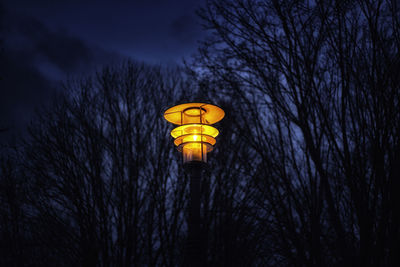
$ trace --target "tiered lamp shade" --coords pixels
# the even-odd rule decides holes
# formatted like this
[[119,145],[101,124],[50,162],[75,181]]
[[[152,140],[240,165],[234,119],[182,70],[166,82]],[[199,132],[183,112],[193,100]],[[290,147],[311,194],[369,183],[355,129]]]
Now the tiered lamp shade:
[[198,161],[207,162],[207,153],[213,150],[213,147],[216,142],[215,137],[219,134],[218,130],[210,125],[220,121],[225,115],[224,111],[220,108],[214,105],[202,103],[187,103],[172,107],[166,110],[163,117],[168,121],[179,126],[172,130],[171,134],[174,139],[174,143],[177,147],[179,151],[183,153],[183,161],[185,162]]

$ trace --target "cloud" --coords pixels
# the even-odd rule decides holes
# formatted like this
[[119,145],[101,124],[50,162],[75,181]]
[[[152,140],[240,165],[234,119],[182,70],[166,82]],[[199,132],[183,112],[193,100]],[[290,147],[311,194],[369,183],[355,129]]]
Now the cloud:
[[93,56],[88,46],[81,40],[75,37],[71,36],[65,31],[52,32],[45,25],[38,20],[33,18],[26,18],[19,23],[19,32],[28,38],[32,44],[36,55],[40,55],[59,68],[61,71],[72,72],[77,69],[80,65],[89,63],[93,60]]
[[7,141],[14,135],[23,134],[34,112],[35,108],[49,103],[62,81],[69,77],[84,76],[107,64],[120,60],[121,56],[113,52],[106,51],[98,47],[88,44],[64,30],[53,31],[38,19],[31,17],[8,13],[7,10],[2,9],[0,4],[0,34],[1,38],[0,46],[1,50],[0,55],[0,129],[9,129],[0,133],[0,143]]
[[198,39],[200,30],[199,29],[200,27],[194,16],[184,15],[182,15],[174,19],[170,25],[170,32],[172,37],[180,42],[185,43],[191,43]]

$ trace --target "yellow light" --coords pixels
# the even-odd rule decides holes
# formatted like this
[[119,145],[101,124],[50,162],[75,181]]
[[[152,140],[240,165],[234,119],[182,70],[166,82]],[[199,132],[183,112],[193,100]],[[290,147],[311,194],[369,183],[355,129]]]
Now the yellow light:
[[196,137],[193,136],[195,135],[183,135],[185,136],[180,136],[175,139],[174,144],[177,146],[187,143],[200,142],[204,142],[210,144],[211,146],[215,145],[216,141],[213,137],[205,135],[201,136],[201,138],[200,140],[200,136]]
[[185,144],[182,149],[183,157],[184,162],[199,161],[207,162],[207,146],[206,144],[198,143],[188,143],[190,144]]
[[198,161],[207,162],[207,153],[213,150],[213,146],[216,142],[215,137],[219,135],[219,130],[209,125],[220,121],[225,115],[224,111],[220,108],[214,105],[202,103],[187,103],[172,107],[166,110],[163,117],[168,121],[179,126],[171,131],[171,136],[175,139],[174,143],[177,147],[179,151],[183,153],[183,158],[184,162]]
[[203,134],[208,135],[214,137],[218,136],[219,132],[216,128],[213,127],[208,125],[196,124],[186,124],[188,125],[184,125],[177,127],[171,131],[171,136],[175,138],[176,138],[183,135],[190,134]]

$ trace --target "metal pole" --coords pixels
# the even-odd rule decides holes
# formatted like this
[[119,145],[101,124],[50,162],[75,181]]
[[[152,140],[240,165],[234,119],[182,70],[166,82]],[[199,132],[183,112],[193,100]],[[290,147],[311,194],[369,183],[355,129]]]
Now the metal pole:
[[190,196],[189,205],[188,228],[188,237],[186,245],[186,250],[184,264],[185,267],[196,267],[205,266],[205,257],[203,249],[204,248],[202,240],[201,229],[200,204],[200,187],[202,172],[206,164],[207,163],[201,162],[194,161],[185,163],[185,169],[190,178]]

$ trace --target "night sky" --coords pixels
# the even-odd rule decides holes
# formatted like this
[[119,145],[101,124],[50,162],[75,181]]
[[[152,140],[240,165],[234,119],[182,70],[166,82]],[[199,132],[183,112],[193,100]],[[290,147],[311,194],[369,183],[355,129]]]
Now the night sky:
[[195,13],[196,8],[204,4],[204,0],[118,0],[114,1],[98,0],[9,0],[0,2],[0,31],[1,35],[0,70],[0,130],[7,129],[7,134],[2,133],[2,139],[13,134],[22,132],[36,107],[48,103],[55,90],[59,90],[61,82],[71,78],[87,75],[108,64],[115,64],[127,58],[152,64],[172,65],[181,63],[183,58],[187,58],[196,51],[198,44],[205,34]]

